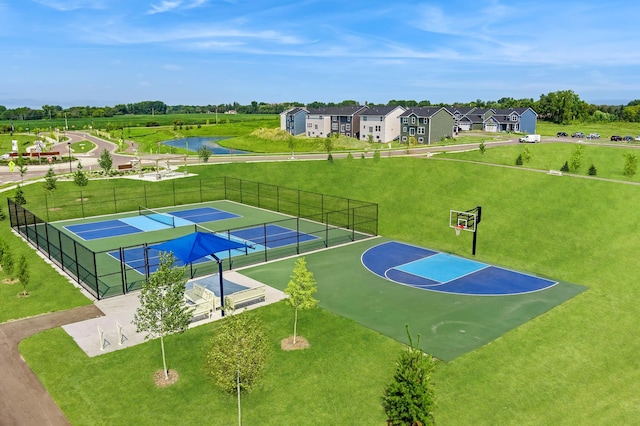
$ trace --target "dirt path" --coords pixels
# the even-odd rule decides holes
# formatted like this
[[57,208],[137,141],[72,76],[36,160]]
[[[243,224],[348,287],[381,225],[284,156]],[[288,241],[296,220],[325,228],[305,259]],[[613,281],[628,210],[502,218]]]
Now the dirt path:
[[69,310],[47,314],[21,320],[0,324],[0,426],[17,425],[21,426],[60,425],[70,425],[64,414],[29,367],[22,358],[18,348],[19,342],[28,337],[39,332],[64,325],[104,315],[94,304]]

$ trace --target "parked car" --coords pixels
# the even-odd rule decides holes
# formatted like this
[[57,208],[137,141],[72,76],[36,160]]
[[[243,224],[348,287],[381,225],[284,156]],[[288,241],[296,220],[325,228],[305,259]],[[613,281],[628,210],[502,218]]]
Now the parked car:
[[522,143],[532,143],[541,142],[541,138],[539,134],[529,134],[519,138],[519,142]]
[[583,138],[584,136],[585,135],[581,132],[576,132],[571,135],[572,138]]
[[635,141],[640,141],[640,135],[638,135],[637,137],[636,135]]
[[628,136],[628,135],[623,137],[623,140],[627,142],[632,142],[634,140],[632,136]]
[[621,141],[624,139],[620,136],[616,135],[612,135],[610,139],[612,141]]
[[568,137],[568,134],[565,132],[558,132],[556,135],[556,137]]
[[587,134],[587,139],[600,139],[600,135],[597,133],[592,133],[588,135]]
[[8,160],[10,158],[10,154],[9,153],[5,153],[0,156],[0,160]]

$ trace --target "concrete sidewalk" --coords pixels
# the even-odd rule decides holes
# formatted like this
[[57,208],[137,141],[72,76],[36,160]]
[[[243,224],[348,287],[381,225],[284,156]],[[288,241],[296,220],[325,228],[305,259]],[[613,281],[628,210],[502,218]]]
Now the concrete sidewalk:
[[[145,334],[136,332],[132,322],[136,310],[139,306],[139,290],[126,295],[108,298],[95,302],[95,306],[105,314],[103,316],[65,325],[62,327],[88,356],[92,357],[140,344],[145,341]],[[256,287],[264,284],[233,271],[228,271],[223,274],[225,280],[248,288]],[[267,286],[265,301],[249,305],[246,309],[253,309],[282,300],[286,297],[283,292]],[[221,311],[217,310],[213,315],[211,319],[200,317],[191,323],[190,328],[209,323],[221,319]],[[99,328],[103,331],[102,336],[99,332]]]

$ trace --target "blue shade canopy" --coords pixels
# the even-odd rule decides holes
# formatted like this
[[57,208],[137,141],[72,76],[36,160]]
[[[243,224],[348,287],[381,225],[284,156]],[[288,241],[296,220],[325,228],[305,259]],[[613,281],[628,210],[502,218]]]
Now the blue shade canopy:
[[167,252],[172,252],[177,259],[181,260],[185,265],[203,257],[217,253],[233,249],[244,249],[247,245],[220,237],[213,234],[200,232],[196,232],[175,239],[151,246],[149,248]]

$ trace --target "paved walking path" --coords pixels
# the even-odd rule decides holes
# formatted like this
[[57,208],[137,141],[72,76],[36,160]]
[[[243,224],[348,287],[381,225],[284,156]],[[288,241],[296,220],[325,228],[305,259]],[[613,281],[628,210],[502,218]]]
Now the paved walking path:
[[0,367],[2,382],[0,389],[0,425],[36,426],[47,425],[70,425],[64,414],[23,359],[18,349],[18,344],[25,338],[42,331],[67,324],[99,317],[104,314],[94,304],[73,309],[47,314],[21,320],[0,324]]

